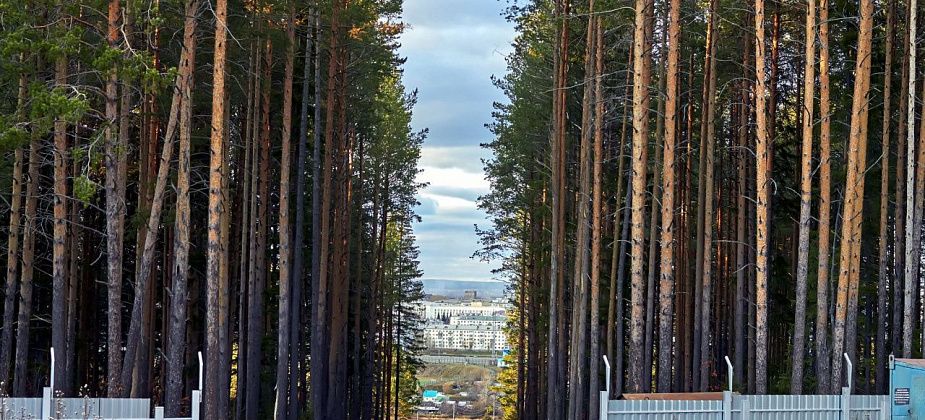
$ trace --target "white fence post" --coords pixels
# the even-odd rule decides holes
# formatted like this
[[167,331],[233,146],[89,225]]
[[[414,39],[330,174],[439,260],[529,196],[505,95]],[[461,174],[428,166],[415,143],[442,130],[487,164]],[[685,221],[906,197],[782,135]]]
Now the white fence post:
[[201,395],[201,391],[197,390],[192,392],[191,407],[191,420],[200,420]]
[[732,391],[723,391],[723,420],[732,420]]
[[749,399],[747,398],[741,398],[741,419],[750,419],[750,414]]
[[41,411],[42,419],[47,419],[52,418],[52,394],[51,387],[44,387],[43,390]]
[[841,419],[846,420],[850,419],[850,395],[851,395],[849,387],[843,387],[841,397]]
[[600,391],[599,411],[599,415],[598,420],[607,420],[609,416],[608,412],[609,400],[609,396],[607,391]]
[[154,416],[155,420],[163,420],[165,415],[164,412],[164,407],[155,407],[154,412]]

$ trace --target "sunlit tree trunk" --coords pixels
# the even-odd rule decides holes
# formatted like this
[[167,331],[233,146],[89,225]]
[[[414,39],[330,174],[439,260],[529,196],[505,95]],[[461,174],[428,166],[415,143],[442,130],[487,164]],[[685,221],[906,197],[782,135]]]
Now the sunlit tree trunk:
[[848,153],[848,158],[845,197],[843,208],[842,243],[840,255],[835,321],[833,334],[832,371],[832,386],[839,386],[842,382],[842,354],[846,347],[846,328],[848,324],[851,301],[856,299],[859,279],[859,265],[861,238],[860,223],[862,218],[864,187],[864,174],[866,167],[866,138],[868,109],[867,98],[869,90],[873,4],[871,0],[861,0],[861,15],[855,74],[856,78],[853,97]]
[[768,298],[767,283],[769,274],[768,253],[769,223],[767,219],[769,194],[768,175],[769,154],[768,123],[766,107],[768,90],[766,78],[765,57],[764,0],[755,0],[755,35],[756,47],[755,52],[756,84],[755,88],[756,96],[756,184],[757,188],[756,199],[756,256],[755,297],[756,315],[755,326],[756,330],[755,385],[757,394],[766,394],[768,388],[767,379],[767,350],[768,340],[767,307]]
[[223,205],[223,198],[229,191],[224,190],[223,167],[225,163],[226,101],[225,77],[227,28],[227,0],[217,0],[215,6],[215,41],[214,45],[212,107],[210,141],[207,266],[206,274],[207,290],[206,333],[207,337],[206,358],[213,366],[205,372],[206,379],[204,401],[205,418],[216,418],[228,416],[228,394],[221,391],[225,388],[222,383],[229,380],[230,371],[228,363],[229,354],[225,354],[222,339],[222,332],[228,327],[228,315],[225,309],[227,307],[228,279],[221,270],[223,254],[227,245],[222,238],[222,220],[227,209]]
[[653,6],[651,0],[636,0],[635,5],[634,60],[633,107],[633,135],[632,174],[633,191],[632,195],[631,270],[632,281],[630,335],[629,380],[629,389],[633,392],[640,392],[643,388],[644,350],[644,295],[645,291],[644,262],[644,228],[646,181],[646,173],[649,124],[648,117],[650,97],[649,88],[651,68],[650,35],[648,14]]

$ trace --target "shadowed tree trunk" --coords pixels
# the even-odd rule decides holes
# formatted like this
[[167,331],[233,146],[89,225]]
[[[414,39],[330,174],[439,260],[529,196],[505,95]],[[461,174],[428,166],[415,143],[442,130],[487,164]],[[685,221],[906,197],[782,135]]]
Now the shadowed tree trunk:
[[882,362],[886,358],[888,310],[889,297],[887,290],[890,281],[889,242],[889,192],[890,130],[892,122],[891,103],[892,63],[895,11],[895,2],[890,1],[887,7],[887,22],[885,46],[885,60],[883,98],[881,176],[881,185],[879,243],[878,258],[879,264],[877,298],[877,320],[875,349],[876,387],[877,392],[885,393],[887,389],[886,382],[886,365]]
[[818,241],[816,331],[815,335],[816,349],[816,361],[817,393],[826,394],[830,392],[829,382],[828,323],[829,310],[828,293],[830,285],[829,276],[830,245],[831,193],[831,161],[830,128],[831,120],[829,82],[828,15],[829,0],[820,0],[819,9],[819,56],[820,112],[820,163],[819,173],[820,191]]
[[678,102],[678,65],[680,50],[680,0],[670,0],[669,24],[669,48],[666,74],[667,80],[666,84],[665,129],[663,151],[664,164],[662,184],[661,245],[660,255],[659,310],[659,356],[657,386],[657,392],[669,392],[671,385],[671,374],[674,307],[673,308],[675,273],[674,247],[675,241],[674,208],[675,150]]
[[195,29],[199,11],[199,0],[189,0],[186,5],[184,39],[184,48],[189,47],[189,52],[183,59],[188,62],[183,68],[187,71],[179,76],[187,79],[181,92],[181,106],[179,112],[179,129],[176,222],[174,241],[173,282],[171,291],[170,310],[165,363],[166,371],[165,404],[169,415],[174,417],[180,414],[181,400],[184,387],[182,377],[185,364],[187,311],[188,297],[187,282],[189,250],[190,216],[189,184],[190,180],[190,143],[192,127],[192,89],[196,39]]
[[560,352],[560,339],[564,339],[564,314],[558,313],[564,308],[564,290],[565,226],[565,198],[566,116],[566,79],[568,67],[568,28],[569,0],[556,0],[555,19],[557,23],[557,35],[553,61],[553,86],[552,127],[550,135],[550,153],[551,183],[550,190],[551,204],[550,279],[547,360],[547,386],[546,393],[547,420],[557,420],[565,417],[565,405],[562,400],[565,384],[561,383],[559,377],[566,355]]
[[[291,249],[290,245],[291,231],[289,220],[289,204],[291,147],[290,142],[292,127],[292,90],[296,41],[295,34],[295,3],[289,1],[289,14],[286,24],[287,42],[283,95],[283,117],[279,196],[279,299],[278,342],[275,419],[287,418],[289,403],[287,396],[289,389],[290,341],[290,310],[293,305],[291,294]],[[294,394],[289,398],[295,398]],[[296,282],[301,280],[296,278]]]
[[803,122],[801,161],[801,183],[799,227],[799,245],[797,269],[793,350],[793,367],[791,373],[790,393],[796,395],[802,394],[804,355],[805,328],[809,247],[810,221],[812,185],[812,175],[811,171],[813,132],[813,111],[815,80],[815,0],[809,0],[807,4],[805,32],[804,74],[802,124]]
[[[9,376],[13,350],[13,327],[15,312],[17,275],[19,264],[20,229],[22,210],[22,192],[24,151],[22,147],[16,147],[14,151],[14,158],[11,183],[10,216],[9,223],[6,273],[2,337],[0,335],[0,393],[8,393],[11,389],[10,376]],[[27,92],[27,80],[26,73],[21,73],[19,80],[19,84],[17,104],[17,118],[23,118],[25,114],[25,104]]]

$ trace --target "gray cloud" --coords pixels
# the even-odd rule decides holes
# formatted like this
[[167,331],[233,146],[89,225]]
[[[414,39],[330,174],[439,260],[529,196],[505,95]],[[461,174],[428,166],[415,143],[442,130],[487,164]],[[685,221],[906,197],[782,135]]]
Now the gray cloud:
[[425,277],[467,280],[486,280],[492,278],[491,270],[495,266],[470,258],[480,246],[473,225],[487,225],[485,214],[476,207],[476,198],[489,190],[484,177],[481,160],[489,154],[478,146],[492,135],[483,125],[491,120],[492,102],[504,100],[503,95],[491,84],[491,76],[503,74],[506,67],[504,57],[515,34],[513,26],[500,15],[505,5],[497,0],[407,0],[404,5],[404,21],[412,26],[402,37],[400,53],[408,59],[404,67],[403,80],[408,89],[418,89],[418,100],[412,123],[416,129],[429,128],[430,134],[423,148],[418,180],[431,184],[417,196],[421,204],[417,209],[423,220],[414,227],[421,253],[421,267]]

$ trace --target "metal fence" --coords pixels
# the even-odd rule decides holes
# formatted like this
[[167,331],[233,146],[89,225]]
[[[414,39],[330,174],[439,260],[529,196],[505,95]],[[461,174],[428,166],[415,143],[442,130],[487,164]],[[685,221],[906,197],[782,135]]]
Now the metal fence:
[[[34,420],[38,419],[75,420],[152,420],[150,399],[144,398],[71,398],[54,397],[54,381],[47,387],[43,387],[42,398],[13,398],[0,396],[0,420]],[[199,389],[191,392],[191,417],[165,418],[163,407],[155,407],[153,415],[155,420],[200,420],[201,391],[203,382],[203,361],[201,351],[198,355],[199,363]],[[50,377],[54,379],[54,365],[55,355],[53,347],[50,352],[52,369]]]
[[858,420],[889,419],[890,400],[888,396],[867,396],[843,394],[839,395],[740,395],[726,391],[722,401],[696,400],[608,400],[600,419],[613,420],[802,420]]
[[610,366],[605,356],[603,360],[606,368],[608,390],[600,392],[600,419],[605,420],[875,420],[890,420],[891,401],[889,395],[851,395],[852,364],[845,354],[849,382],[840,395],[742,395],[732,392],[732,366],[727,357],[729,391],[722,392],[722,400],[609,400]]

